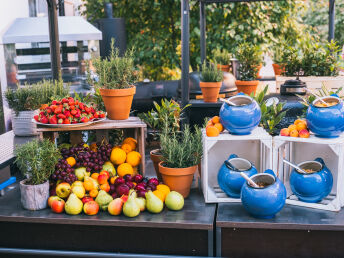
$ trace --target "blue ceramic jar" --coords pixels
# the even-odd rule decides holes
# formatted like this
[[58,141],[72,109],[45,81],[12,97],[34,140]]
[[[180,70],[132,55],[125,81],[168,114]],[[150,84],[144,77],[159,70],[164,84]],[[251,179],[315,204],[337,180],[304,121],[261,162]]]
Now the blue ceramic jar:
[[292,192],[297,196],[299,200],[306,202],[313,203],[321,201],[325,197],[331,192],[333,185],[333,177],[331,172],[320,157],[314,160],[316,161],[306,161],[297,165],[304,170],[311,170],[315,172],[303,173],[295,169],[292,170],[290,177],[290,184]]
[[257,102],[249,96],[240,93],[228,99],[237,106],[230,105],[224,102],[220,110],[220,118],[221,122],[225,129],[229,131],[231,134],[244,135],[250,134],[252,130],[256,128],[259,125],[261,117],[261,111],[259,106]]
[[265,184],[265,186],[263,187],[256,188],[252,186],[247,182],[243,185],[241,192],[241,200],[244,207],[251,215],[257,218],[271,218],[282,209],[285,204],[286,198],[286,189],[283,183],[277,178],[272,170],[267,170],[263,173],[259,173],[250,177],[254,182],[258,184]]
[[321,103],[320,100],[316,100],[308,107],[306,118],[308,127],[316,136],[328,138],[337,137],[344,131],[344,106],[342,101],[339,97],[331,96],[320,98],[327,102],[336,102],[337,104],[333,106],[327,107],[317,107],[316,104]]
[[257,173],[256,168],[247,160],[239,157],[235,154],[231,154],[221,167],[218,173],[217,179],[220,187],[227,195],[233,198],[240,198],[240,193],[242,187],[246,180],[240,175],[240,171],[244,173],[249,177]]

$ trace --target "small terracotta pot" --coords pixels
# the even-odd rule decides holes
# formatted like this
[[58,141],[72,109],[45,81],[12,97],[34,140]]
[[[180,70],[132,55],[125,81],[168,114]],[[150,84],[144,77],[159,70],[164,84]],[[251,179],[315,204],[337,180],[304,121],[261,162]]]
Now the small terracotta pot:
[[124,120],[129,118],[130,111],[133,99],[133,97],[136,91],[136,87],[132,86],[131,88],[121,89],[100,89],[100,93],[104,102],[108,118],[114,120]]
[[197,166],[197,165],[191,167],[183,168],[170,168],[162,166],[163,162],[159,162],[159,170],[162,176],[163,180],[163,181],[172,191],[176,191],[183,195],[184,198],[188,197],[190,190],[193,178],[194,173],[196,172]]
[[150,152],[150,157],[153,163],[156,174],[159,181],[160,182],[164,181],[163,180],[160,172],[159,171],[159,164],[162,160],[161,159],[162,155],[160,154],[155,154],[159,151],[160,151],[159,149],[155,149]]
[[278,64],[272,64],[274,71],[275,75],[278,76],[276,75],[281,75],[283,71],[282,67]]
[[217,64],[217,69],[218,69],[224,72],[229,72],[230,68],[230,66],[228,65]]
[[200,85],[202,92],[204,102],[217,102],[217,100],[220,90],[222,83],[223,82],[200,82]]
[[259,81],[244,81],[236,80],[235,83],[237,87],[238,92],[242,92],[248,95],[252,94],[250,93],[252,92],[256,93],[256,90],[259,83]]

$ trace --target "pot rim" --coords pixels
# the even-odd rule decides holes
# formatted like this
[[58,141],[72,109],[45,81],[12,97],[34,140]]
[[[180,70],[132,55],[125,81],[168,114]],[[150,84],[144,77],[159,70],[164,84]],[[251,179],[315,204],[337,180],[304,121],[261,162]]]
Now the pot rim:
[[236,158],[232,158],[227,160],[228,161],[237,160],[241,160],[247,163],[250,167],[247,169],[239,169],[231,170],[231,171],[239,173],[240,172],[251,170],[253,166],[251,162],[248,160],[243,158],[237,157]]
[[[334,96],[326,96],[324,97],[318,98],[313,101],[311,105],[316,108],[331,108],[335,107],[341,103],[343,101],[339,98]],[[338,101],[338,103],[332,106],[328,107],[321,107],[315,106],[315,103],[319,102],[320,100],[324,100],[326,99],[328,100],[333,99]]]
[[165,173],[159,170],[160,173],[164,175],[171,176],[182,176],[193,175],[195,173],[198,166],[198,165],[188,167],[184,168],[171,168],[162,166],[162,165],[164,162],[165,161],[161,161],[160,163],[159,161],[159,167],[160,167],[170,170],[185,170],[190,168],[194,168],[192,173],[191,172],[185,173],[171,174],[173,173]]
[[266,173],[258,173],[256,174],[251,176],[250,179],[252,179],[256,177],[262,176],[262,175],[270,177],[274,180],[274,183],[271,184],[265,187],[255,187],[250,185],[248,181],[246,181],[246,183],[249,187],[253,189],[262,190],[266,189],[270,187],[276,183],[276,178],[270,174]]
[[161,149],[157,149],[159,148],[155,149],[154,149],[150,151],[150,155],[161,156],[163,155],[161,154],[157,154],[154,152],[161,151]]
[[[240,108],[250,105],[254,102],[254,99],[249,96],[245,95],[236,95],[234,96],[233,96],[227,99],[231,101],[235,100],[234,101],[238,99],[240,100],[241,99],[245,99],[250,101],[250,103],[244,104],[245,105],[235,106],[227,104],[228,105],[233,107]],[[235,101],[234,103],[236,104]]]
[[298,169],[293,169],[293,171],[295,171],[300,174],[305,175],[309,175],[313,174],[318,173],[323,170],[324,166],[320,162],[313,160],[315,161],[305,161],[298,164],[299,167],[305,164],[315,163],[319,165],[320,165],[320,170],[319,170],[312,172],[308,173],[304,173],[300,171],[296,170]]
[[220,88],[222,84],[222,81],[218,82],[206,82],[200,81],[200,87],[203,88],[201,87],[210,88]]
[[41,184],[35,185],[30,185],[32,184],[28,185],[23,182],[25,182],[29,179],[27,178],[24,179],[19,182],[20,185],[27,186],[40,186],[46,184],[48,182],[49,184],[49,180],[48,180]]

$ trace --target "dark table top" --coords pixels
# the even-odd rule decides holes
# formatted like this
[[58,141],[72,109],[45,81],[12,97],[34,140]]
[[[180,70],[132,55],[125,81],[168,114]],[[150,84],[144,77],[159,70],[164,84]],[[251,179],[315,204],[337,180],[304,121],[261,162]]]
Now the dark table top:
[[55,214],[50,209],[46,209],[38,211],[30,211],[23,208],[20,201],[20,192],[19,185],[16,183],[14,189],[7,190],[4,196],[0,197],[0,221],[14,222],[44,223],[86,225],[105,226],[149,227],[164,228],[187,229],[212,230],[216,208],[216,204],[205,204],[203,196],[196,188],[192,190],[189,197],[185,201],[185,205],[182,211],[171,211],[166,208],[159,214],[150,214],[147,210],[135,218],[128,218],[123,215],[117,216],[111,216],[108,212],[100,211],[97,215],[91,216],[83,214],[79,215]]
[[272,219],[257,219],[249,215],[244,208],[241,203],[222,203],[218,205],[218,209],[216,223],[217,227],[224,228],[249,228],[272,229],[281,229],[304,230],[321,230],[344,231],[344,209],[339,212],[334,212],[296,206],[287,205]]

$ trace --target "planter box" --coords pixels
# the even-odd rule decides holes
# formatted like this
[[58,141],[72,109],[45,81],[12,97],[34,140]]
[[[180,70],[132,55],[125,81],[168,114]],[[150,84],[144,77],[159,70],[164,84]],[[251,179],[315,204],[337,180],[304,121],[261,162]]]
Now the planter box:
[[[329,89],[333,89],[336,90],[343,86],[344,84],[344,76],[330,77],[326,77],[318,76],[320,77],[314,76],[310,76],[302,77],[301,75],[300,80],[306,82],[308,88],[311,89],[319,89],[321,88],[323,84]],[[280,91],[280,86],[287,80],[296,79],[296,77],[292,77],[276,76],[276,92],[279,93]]]
[[207,137],[203,129],[203,147],[202,174],[201,180],[204,197],[206,203],[235,202],[240,202],[240,199],[228,197],[220,188],[217,181],[217,174],[224,161],[228,158],[230,154],[235,154],[252,162],[260,173],[267,169],[271,169],[273,164],[272,161],[272,138],[264,129],[259,127],[254,130],[250,135],[231,135],[226,131],[222,133],[217,137]]
[[[287,190],[287,199],[285,203],[300,206],[332,211],[339,211],[344,204],[344,146],[344,137],[330,139],[320,138],[311,135],[309,139],[292,137],[278,136],[274,137],[273,151],[274,171],[278,171],[278,175],[281,180],[283,180]],[[318,203],[308,203],[300,201],[298,199],[292,192],[290,186],[289,179],[292,168],[282,162],[283,157],[295,164],[297,164],[304,161],[313,160],[318,157],[323,159],[327,167],[331,170],[333,177],[333,187],[331,193],[320,202]]]

